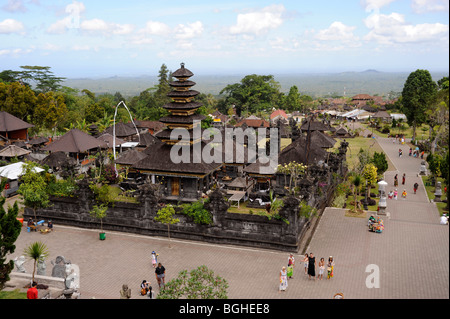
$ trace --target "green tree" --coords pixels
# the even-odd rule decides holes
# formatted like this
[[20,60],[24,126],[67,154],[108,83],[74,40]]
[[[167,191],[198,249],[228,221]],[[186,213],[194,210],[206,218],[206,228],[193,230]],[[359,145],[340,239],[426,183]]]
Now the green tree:
[[27,86],[23,85],[18,82],[11,83],[0,83],[0,110],[5,111],[27,122],[29,116],[32,116],[36,105],[37,99],[34,92]]
[[158,210],[158,211],[154,219],[155,221],[160,222],[167,225],[168,229],[169,247],[170,248],[171,248],[170,241],[170,225],[175,224],[179,222],[179,218],[174,218],[173,216],[175,213],[174,207],[170,204]]
[[179,273],[177,278],[173,279],[166,284],[164,290],[161,290],[156,299],[227,299],[228,282],[224,278],[215,275],[213,271],[209,269],[204,265],[197,267],[196,269],[191,270],[189,274],[186,269]]
[[402,93],[402,110],[407,118],[408,125],[413,126],[413,135],[412,139],[416,140],[416,128],[426,122],[426,113],[435,98],[437,91],[437,85],[432,79],[431,75],[428,70],[421,70],[419,69],[409,75],[404,85]]
[[29,162],[23,166],[23,174],[20,178],[20,184],[19,188],[17,192],[22,196],[25,206],[33,209],[35,219],[37,219],[36,214],[36,209],[48,207],[49,203],[49,196],[47,192],[47,182],[45,177],[43,174],[36,172],[37,164]]
[[34,281],[36,268],[38,260],[41,259],[45,259],[49,256],[49,252],[47,247],[44,243],[40,242],[34,242],[24,249],[24,256],[34,260],[34,263],[32,277],[32,281]]
[[67,113],[67,108],[64,99],[63,95],[55,96],[54,92],[51,91],[46,93],[40,93],[37,98],[36,108],[35,108],[33,116],[33,123],[40,128],[45,128],[51,130],[55,130],[58,125],[63,121]]
[[368,187],[366,191],[367,191],[368,196],[370,196],[370,192],[372,185],[374,185],[377,181],[378,174],[376,166],[372,164],[367,164],[364,169],[363,174],[363,175],[367,182],[367,187]]
[[280,84],[274,80],[273,75],[259,75],[254,74],[246,76],[238,83],[227,85],[219,94],[226,94],[225,103],[227,105],[235,105],[237,115],[240,116],[244,110],[248,113],[255,113],[259,111],[269,111],[282,105],[282,99],[283,95],[280,91]]
[[[2,195],[0,198],[0,291],[4,289],[5,283],[10,280],[9,275],[14,268],[14,261],[12,260],[6,263],[6,255],[14,253],[16,247],[15,242],[20,234],[21,230],[21,223],[17,219],[19,209],[16,201],[13,206],[9,206],[6,213],[4,207],[5,199]],[[0,183],[0,188],[4,189],[6,183],[6,179],[2,179]]]
[[103,220],[107,215],[107,210],[108,206],[106,204],[102,204],[100,205],[94,205],[91,211],[89,212],[92,217],[100,220],[100,229],[103,234]]
[[286,110],[290,112],[295,111],[303,111],[303,108],[301,99],[301,95],[298,90],[298,87],[294,85],[290,88],[289,92],[284,101],[284,106]]
[[360,188],[362,183],[362,179],[360,175],[358,174],[356,174],[353,176],[352,183],[354,190],[354,211],[357,212],[358,202],[357,198],[359,189]]
[[383,152],[377,153],[379,152],[374,152],[373,156],[370,162],[375,165],[378,175],[382,175],[388,168],[388,164],[385,153]]

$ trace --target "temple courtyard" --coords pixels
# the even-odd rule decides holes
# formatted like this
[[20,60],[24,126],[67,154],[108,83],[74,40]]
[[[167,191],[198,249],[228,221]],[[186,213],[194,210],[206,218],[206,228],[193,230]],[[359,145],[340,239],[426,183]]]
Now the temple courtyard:
[[[151,281],[155,294],[159,291],[151,261],[151,251],[159,253],[158,261],[166,268],[166,282],[176,277],[181,270],[191,270],[203,264],[228,281],[228,298],[236,299],[330,299],[337,293],[342,293],[346,299],[449,299],[449,225],[440,225],[438,209],[427,197],[422,180],[419,176],[420,159],[404,156],[400,159],[397,155],[399,144],[393,144],[391,139],[376,137],[377,141],[395,167],[384,174],[388,192],[393,187],[393,175],[406,173],[407,199],[387,200],[387,216],[382,216],[385,228],[382,233],[368,232],[367,218],[347,217],[344,209],[326,208],[311,238],[300,251],[294,253],[296,264],[293,278],[289,280],[287,290],[281,294],[278,289],[280,268],[287,265],[289,253],[270,250],[211,244],[181,240],[137,235],[107,231],[105,240],[99,240],[98,231],[55,225],[52,233],[27,232],[25,225],[16,243],[16,250],[12,258],[20,256],[26,246],[35,241],[41,241],[46,244],[50,252],[49,261],[61,256],[80,267],[80,299],[119,299],[121,286],[126,283],[132,290],[131,299],[145,299],[139,293],[141,280]],[[301,261],[305,252],[314,254],[317,260],[333,256],[335,261],[335,276],[329,280],[308,280]],[[33,261],[27,261],[24,266],[29,274],[33,269]],[[417,194],[412,193],[412,185],[417,181],[420,185]],[[51,266],[48,261],[47,276],[51,276]]]

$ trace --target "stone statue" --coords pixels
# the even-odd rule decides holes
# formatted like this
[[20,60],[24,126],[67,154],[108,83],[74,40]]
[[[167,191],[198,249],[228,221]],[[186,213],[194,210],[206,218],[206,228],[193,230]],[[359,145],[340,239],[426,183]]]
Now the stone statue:
[[25,258],[22,254],[22,256],[18,257],[15,258],[14,261],[16,268],[17,266],[17,271],[21,273],[26,273],[26,271],[23,265],[25,262]]
[[41,258],[38,259],[37,266],[37,275],[47,276],[46,275],[46,270],[45,259],[41,257]]
[[[52,277],[66,278],[66,266],[65,264],[67,263],[64,257],[62,256],[57,256],[55,262],[51,262],[53,266],[52,273]],[[70,262],[71,261],[67,262],[70,263]]]

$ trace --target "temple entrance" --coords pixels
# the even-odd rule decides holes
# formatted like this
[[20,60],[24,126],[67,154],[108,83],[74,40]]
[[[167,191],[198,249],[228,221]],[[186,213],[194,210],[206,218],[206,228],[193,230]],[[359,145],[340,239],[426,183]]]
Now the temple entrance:
[[172,177],[171,183],[172,187],[172,195],[175,196],[179,196],[180,192],[180,178],[178,177]]

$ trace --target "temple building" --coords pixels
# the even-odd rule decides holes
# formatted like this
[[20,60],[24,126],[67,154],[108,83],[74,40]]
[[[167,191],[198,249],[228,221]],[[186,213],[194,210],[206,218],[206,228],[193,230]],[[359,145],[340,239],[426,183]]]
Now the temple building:
[[[149,155],[131,166],[143,174],[150,176],[153,183],[161,183],[164,197],[168,200],[181,201],[196,201],[207,193],[216,182],[215,173],[222,167],[222,153],[218,150],[209,153],[220,152],[219,161],[206,162],[203,158],[208,146],[202,139],[200,123],[205,117],[197,113],[198,108],[203,105],[195,101],[198,91],[191,89],[196,83],[188,79],[194,75],[182,62],[181,67],[171,75],[178,80],[169,83],[172,89],[167,95],[173,101],[163,106],[169,111],[170,115],[159,119],[167,128],[154,135],[164,143],[153,144],[145,153]],[[181,133],[178,129],[184,129]]]

